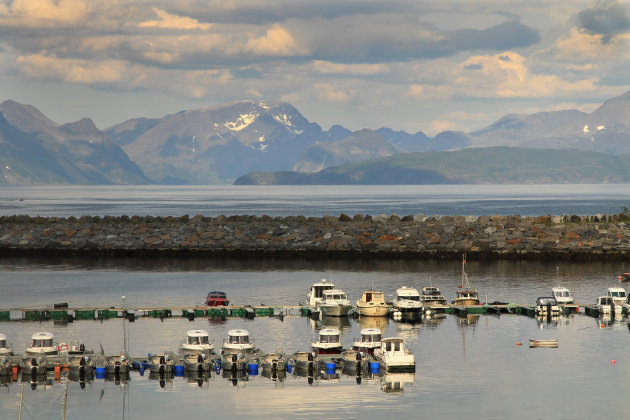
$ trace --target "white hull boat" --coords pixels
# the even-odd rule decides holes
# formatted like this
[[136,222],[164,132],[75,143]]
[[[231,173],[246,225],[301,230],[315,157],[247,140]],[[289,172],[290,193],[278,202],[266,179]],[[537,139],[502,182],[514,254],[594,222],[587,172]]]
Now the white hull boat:
[[397,337],[393,337],[389,338],[386,338],[381,341],[381,347],[374,351],[374,357],[384,368],[388,372],[415,372],[415,359],[413,354],[406,349],[403,338]]
[[331,316],[340,317],[347,316],[352,306],[351,302],[349,301],[345,292],[339,289],[331,289],[323,291],[321,301],[317,304],[323,316]]
[[208,332],[204,330],[188,330],[186,340],[180,344],[180,352],[185,356],[192,355],[196,355],[202,353],[209,355],[214,353],[214,344],[210,342]]
[[52,333],[44,332],[37,332],[32,335],[31,340],[32,338],[31,345],[27,346],[25,352],[26,356],[51,355],[56,355],[59,353],[59,349],[55,345],[53,341],[54,337]]

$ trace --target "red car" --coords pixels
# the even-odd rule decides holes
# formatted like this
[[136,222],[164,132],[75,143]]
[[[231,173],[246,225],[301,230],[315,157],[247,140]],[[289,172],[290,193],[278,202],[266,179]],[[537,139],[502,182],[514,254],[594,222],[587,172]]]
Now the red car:
[[227,306],[229,305],[229,301],[225,293],[220,291],[212,291],[208,293],[207,300],[207,306]]

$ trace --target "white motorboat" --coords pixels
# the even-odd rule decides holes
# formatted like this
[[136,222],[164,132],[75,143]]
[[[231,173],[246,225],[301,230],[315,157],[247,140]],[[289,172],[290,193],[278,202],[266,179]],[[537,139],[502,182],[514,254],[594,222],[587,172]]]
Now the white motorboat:
[[30,346],[27,346],[25,352],[27,357],[35,355],[56,355],[59,353],[59,349],[54,345],[53,340],[54,337],[52,333],[44,332],[36,332],[31,337],[32,341]]
[[304,305],[309,307],[314,308],[318,306],[322,299],[323,293],[325,290],[329,290],[334,289],[334,283],[328,283],[326,279],[322,279],[321,281],[312,285],[310,290],[307,293],[307,297]]
[[11,346],[7,344],[7,338],[5,334],[0,334],[0,357],[2,356],[6,356],[13,355],[13,352]]
[[451,303],[458,306],[474,306],[482,304],[479,299],[477,290],[469,284],[467,276],[465,272],[466,256],[465,258],[465,254],[462,258],[462,266],[461,283],[458,287],[458,289],[456,292],[456,296]]
[[561,310],[555,298],[553,297],[539,297],[536,301],[535,311],[537,316],[558,316]]
[[423,306],[428,307],[432,307],[446,304],[446,299],[440,292],[439,288],[432,286],[424,287],[423,288],[420,296],[420,300]]
[[349,301],[345,292],[340,289],[323,290],[321,300],[318,304],[323,316],[331,316],[342,317],[347,315],[352,306],[351,302]]
[[250,340],[249,333],[247,330],[241,329],[235,329],[227,331],[228,337],[224,341],[222,345],[222,354],[229,354],[250,353],[254,353],[254,344],[253,340]]
[[568,288],[564,287],[553,287],[552,290],[552,295],[556,300],[558,304],[572,304],[574,301],[573,297],[570,292]]
[[595,309],[599,311],[600,314],[604,314],[604,315],[612,313],[613,301],[612,297],[606,296],[602,296],[598,297],[594,306]]
[[374,349],[374,358],[384,367],[387,372],[400,371],[415,372],[415,359],[413,354],[405,347],[403,338],[399,337],[392,337],[388,338],[382,339],[380,348]]
[[406,317],[410,317],[419,316],[423,309],[420,295],[416,289],[412,287],[403,286],[396,290],[396,295],[393,304],[393,310],[400,312],[401,316]]
[[381,347],[382,331],[377,328],[366,328],[361,330],[361,335],[360,339],[353,342],[352,349],[358,351],[373,354],[375,349]]
[[209,341],[209,335],[207,331],[203,330],[188,330],[187,333],[186,341],[181,343],[180,348],[181,353],[185,356],[190,355],[196,355],[201,353],[210,354],[214,353],[214,344]]
[[628,296],[624,288],[618,287],[611,287],[607,289],[607,296],[612,298],[613,304],[613,310],[616,315],[621,315],[623,308],[626,303]]
[[360,316],[386,316],[389,312],[389,307],[385,301],[384,294],[383,292],[379,291],[368,290],[368,291],[363,292],[361,298],[355,303]]
[[343,346],[340,339],[340,331],[335,328],[326,328],[319,331],[318,340],[312,343],[312,350],[316,352],[317,355],[326,354],[341,354],[343,350]]

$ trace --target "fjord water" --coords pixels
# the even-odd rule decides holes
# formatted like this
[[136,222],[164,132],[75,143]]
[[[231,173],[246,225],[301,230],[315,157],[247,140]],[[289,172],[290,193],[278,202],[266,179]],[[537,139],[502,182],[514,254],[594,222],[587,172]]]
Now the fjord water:
[[[599,320],[579,313],[548,323],[520,315],[480,316],[463,319],[451,315],[408,325],[385,319],[327,319],[315,322],[293,313],[283,318],[229,319],[140,319],[128,324],[130,354],[138,356],[176,349],[189,328],[207,329],[218,347],[230,328],[247,328],[261,350],[291,352],[308,350],[316,331],[325,326],[339,326],[346,348],[364,327],[377,326],[385,329],[385,336],[402,335],[415,354],[417,370],[414,376],[379,375],[358,380],[352,376],[319,377],[310,385],[305,377],[290,375],[281,381],[257,375],[233,382],[214,373],[200,388],[196,380],[177,377],[163,384],[135,371],[126,385],[98,379],[82,388],[78,382],[69,383],[66,412],[69,419],[149,419],[174,417],[277,418],[356,418],[413,417],[449,418],[472,416],[490,418],[600,418],[625,412],[630,407],[625,386],[630,369],[628,320]],[[294,305],[303,300],[310,284],[324,277],[346,291],[353,302],[371,286],[391,296],[399,286],[437,285],[450,300],[459,284],[461,268],[459,260],[431,260],[351,259],[347,260],[138,258],[0,257],[0,308],[47,307],[65,301],[72,307],[119,307],[123,296],[128,307],[198,305],[210,290],[225,290],[234,304]],[[320,216],[326,214],[519,214],[524,215],[617,213],[628,203],[630,191],[625,185],[572,186],[537,186],[269,187],[4,187],[0,191],[0,215],[25,214],[47,216],[116,215],[251,214]],[[579,303],[591,303],[609,287],[618,285],[617,274],[630,270],[628,262],[500,261],[468,261],[467,272],[484,300],[532,304],[538,296],[549,295],[552,285],[568,286]],[[63,325],[50,322],[1,322],[0,329],[20,354],[33,331],[52,331],[59,342],[82,341],[89,348],[114,354],[122,349],[122,319],[83,321]],[[23,418],[63,418],[65,385],[50,381],[34,388],[25,385]],[[17,418],[20,383],[6,383],[0,386],[0,418]],[[529,339],[559,339],[558,349],[528,349]],[[383,392],[388,381],[404,383],[404,392]]]
[[206,216],[228,215],[313,216],[348,214],[449,215],[494,215],[519,214],[525,216],[575,214],[579,215],[612,214],[619,213],[630,201],[630,189],[628,184],[568,184],[554,185],[480,185],[312,186],[39,186],[1,186],[0,191],[0,215],[58,216],[63,217],[89,215],[126,215],[177,216],[202,214]]
[[[161,386],[158,381],[134,372],[126,385],[98,379],[82,388],[77,382],[69,383],[68,418],[152,418],[207,415],[251,419],[266,416],[277,418],[378,418],[419,413],[421,417],[447,418],[474,415],[490,418],[580,418],[612,415],[628,408],[625,385],[630,367],[628,322],[624,319],[611,322],[576,314],[548,323],[521,315],[479,316],[463,319],[450,315],[411,325],[386,319],[329,319],[313,321],[294,313],[282,320],[272,317],[218,321],[197,317],[194,321],[172,318],[163,320],[142,318],[128,324],[130,354],[138,356],[176,349],[189,328],[207,329],[218,346],[229,328],[248,328],[259,349],[289,353],[308,349],[315,332],[324,326],[340,327],[344,345],[349,347],[361,328],[377,326],[385,329],[385,336],[401,335],[414,352],[418,369],[414,376],[381,375],[357,382],[354,376],[322,377],[310,385],[305,377],[290,375],[282,381],[256,375],[236,383],[215,374],[199,388],[196,380],[177,377]],[[129,307],[200,304],[209,290],[225,290],[234,304],[299,304],[311,284],[323,277],[347,291],[353,302],[370,286],[391,295],[403,284],[418,287],[431,284],[439,286],[448,299],[455,293],[460,276],[460,261],[345,260],[341,261],[225,260],[99,260],[19,260],[0,258],[1,307],[37,307],[63,301],[74,307],[119,307],[123,294]],[[507,261],[485,262],[469,261],[466,272],[485,299],[530,304],[539,296],[548,295],[552,284],[570,287],[578,302],[591,303],[609,287],[618,284],[614,274],[630,269],[622,263],[529,262]],[[33,331],[52,331],[58,341],[83,341],[87,347],[112,354],[122,349],[122,319],[113,319],[100,322],[83,320],[63,325],[50,322],[1,322],[1,332],[6,334],[17,352],[22,352]],[[23,394],[27,409],[33,418],[62,418],[64,386],[55,382],[32,389],[27,385]],[[14,383],[0,387],[0,411],[15,418],[21,385]],[[559,339],[558,349],[529,349],[526,342],[530,339]],[[408,381],[403,392],[389,393],[382,391],[384,381]]]

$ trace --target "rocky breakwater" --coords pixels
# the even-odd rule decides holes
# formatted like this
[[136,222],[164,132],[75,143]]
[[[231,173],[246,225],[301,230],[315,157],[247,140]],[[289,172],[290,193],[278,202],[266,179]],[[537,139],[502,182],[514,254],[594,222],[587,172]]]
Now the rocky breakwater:
[[357,215],[353,217],[342,215],[317,218],[300,216],[282,217],[255,216],[181,217],[110,217],[48,218],[21,216],[0,216],[0,254],[151,255],[222,255],[326,257],[370,256],[397,257],[454,257],[466,251],[471,257],[488,258],[557,258],[590,259],[623,258],[630,253],[630,218],[627,214],[586,216],[556,216],[522,217],[517,215],[468,217],[460,216],[373,216]]

